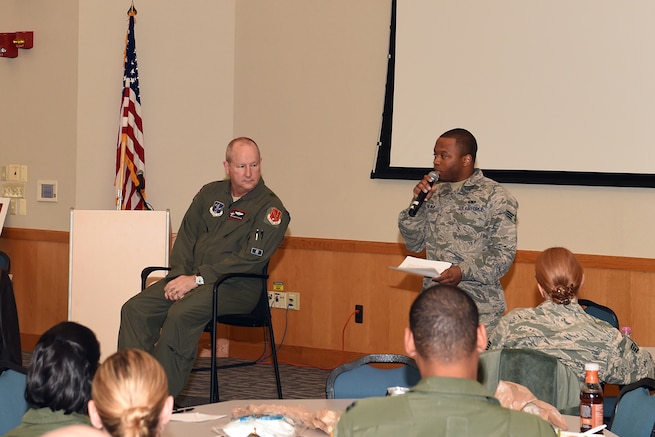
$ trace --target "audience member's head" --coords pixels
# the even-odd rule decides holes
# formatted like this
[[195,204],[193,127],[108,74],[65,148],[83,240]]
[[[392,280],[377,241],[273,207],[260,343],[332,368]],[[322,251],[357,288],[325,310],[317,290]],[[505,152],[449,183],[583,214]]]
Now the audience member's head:
[[74,413],[87,414],[87,404],[91,397],[91,383],[99,363],[100,355],[100,346],[95,335],[90,329],[75,322],[61,322],[48,330],[41,336],[34,349],[27,375],[26,392],[26,399],[32,407],[39,408],[49,407],[53,411],[62,410],[67,414]]
[[479,313],[475,303],[470,296],[456,286],[439,284],[433,286],[420,293],[411,306],[409,318],[410,327],[406,330],[405,343],[407,353],[415,359],[423,377],[432,376],[446,376],[476,378],[479,353],[485,349],[487,344],[486,330],[479,322]]
[[577,300],[578,291],[584,280],[584,274],[583,269],[573,254],[567,249],[560,247],[553,247],[546,250],[539,255],[536,261],[535,268],[536,279],[541,293],[544,298],[552,301],[558,304],[567,305]]
[[93,379],[92,399],[89,403],[89,416],[94,427],[103,429],[115,437],[155,437],[161,435],[164,426],[170,419],[173,407],[173,399],[169,394],[166,374],[157,360],[146,352],[135,349],[124,349],[113,354],[102,363]]

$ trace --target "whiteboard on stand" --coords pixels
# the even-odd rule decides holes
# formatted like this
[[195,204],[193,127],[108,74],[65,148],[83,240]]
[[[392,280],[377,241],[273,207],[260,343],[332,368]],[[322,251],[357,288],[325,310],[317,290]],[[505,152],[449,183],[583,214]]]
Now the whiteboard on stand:
[[68,319],[87,326],[94,331],[100,343],[102,360],[117,350],[117,339],[120,322],[120,311],[124,302],[140,291],[140,273],[145,266],[168,266],[171,232],[169,211],[71,210],[70,225],[69,288]]

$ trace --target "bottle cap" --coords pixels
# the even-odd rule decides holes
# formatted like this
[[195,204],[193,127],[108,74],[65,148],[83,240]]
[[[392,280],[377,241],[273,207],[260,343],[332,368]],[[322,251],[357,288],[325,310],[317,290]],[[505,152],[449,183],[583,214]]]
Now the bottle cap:
[[585,371],[599,371],[599,364],[595,363],[586,363],[585,366]]

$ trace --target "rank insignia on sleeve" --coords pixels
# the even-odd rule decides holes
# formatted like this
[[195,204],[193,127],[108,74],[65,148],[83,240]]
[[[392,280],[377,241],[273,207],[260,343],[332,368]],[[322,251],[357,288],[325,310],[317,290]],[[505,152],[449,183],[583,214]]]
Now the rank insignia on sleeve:
[[210,214],[214,217],[219,217],[223,215],[225,205],[219,201],[215,201],[214,203],[209,209]]
[[268,210],[266,218],[268,222],[272,225],[276,226],[280,224],[281,222],[281,218],[282,212],[278,209],[274,207],[272,207]]
[[260,257],[263,256],[263,249],[252,247],[250,253],[252,254]]
[[515,214],[507,210],[506,209],[505,214],[512,222],[514,222],[516,217]]

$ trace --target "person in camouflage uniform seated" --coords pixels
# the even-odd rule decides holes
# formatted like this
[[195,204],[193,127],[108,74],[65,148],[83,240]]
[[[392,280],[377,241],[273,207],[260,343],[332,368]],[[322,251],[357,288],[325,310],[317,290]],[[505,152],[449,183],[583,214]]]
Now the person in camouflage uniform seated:
[[560,247],[546,249],[537,259],[535,266],[538,288],[545,301],[536,308],[527,308],[515,309],[503,317],[490,337],[490,348],[533,348],[556,357],[565,365],[575,370],[582,382],[585,374],[584,367],[586,363],[596,363],[600,366],[599,377],[602,382],[612,384],[627,384],[645,377],[654,377],[654,364],[653,359],[648,352],[640,350],[639,346],[629,337],[624,337],[620,331],[606,322],[587,314],[578,303],[578,292],[584,281],[583,269],[573,254],[567,249]]
[[394,396],[361,399],[352,404],[341,417],[333,433],[333,437],[384,437],[453,436],[464,437],[475,436],[498,437],[514,436],[531,437],[554,437],[555,433],[551,425],[536,415],[504,408],[491,392],[477,381],[479,353],[486,348],[487,337],[484,325],[480,324],[476,304],[468,294],[454,286],[437,284],[420,293],[411,306],[409,317],[409,326],[405,332],[405,347],[407,354],[416,360],[422,379],[406,393]]
[[431,185],[428,174],[413,189],[414,199],[422,192],[427,193],[425,204],[413,218],[409,214],[409,208],[400,212],[398,220],[399,230],[409,251],[419,252],[425,249],[427,259],[449,262],[453,265],[436,278],[424,278],[423,290],[435,283],[458,286],[469,294],[477,304],[481,321],[491,333],[506,309],[505,295],[500,280],[512,265],[516,252],[517,237],[516,218],[518,203],[509,191],[496,182],[483,176],[482,170],[474,168],[477,151],[477,141],[471,133],[464,129],[453,129],[441,135],[434,146],[434,169],[439,175],[439,181]]

